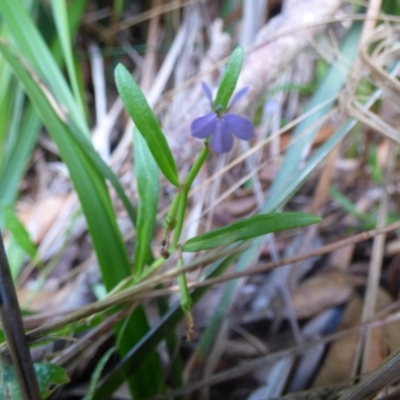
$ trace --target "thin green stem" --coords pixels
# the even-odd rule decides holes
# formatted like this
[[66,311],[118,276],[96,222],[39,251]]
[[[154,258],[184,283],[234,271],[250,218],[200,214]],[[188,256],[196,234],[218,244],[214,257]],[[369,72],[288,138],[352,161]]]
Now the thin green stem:
[[187,203],[188,195],[189,192],[194,180],[198,174],[201,168],[210,152],[208,145],[208,140],[205,141],[205,146],[199,155],[197,159],[189,172],[185,182],[182,187],[182,191],[179,193],[180,199],[176,217],[176,224],[174,236],[171,248],[171,252],[172,251],[176,250],[180,237],[182,231]]

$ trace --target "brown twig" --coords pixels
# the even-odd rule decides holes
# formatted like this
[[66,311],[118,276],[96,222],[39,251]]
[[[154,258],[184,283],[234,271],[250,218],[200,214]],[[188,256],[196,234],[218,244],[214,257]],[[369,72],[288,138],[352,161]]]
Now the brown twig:
[[[201,265],[205,265],[220,258],[236,253],[242,252],[249,244],[241,244],[232,249],[224,249],[199,257],[182,268],[172,268],[165,272],[152,277],[136,285],[81,309],[55,321],[50,321],[38,328],[28,333],[28,340],[31,341],[35,340],[51,331],[62,327],[121,303],[136,301],[144,297],[156,297],[164,295],[171,291],[154,291],[149,294],[149,290],[159,284],[170,281],[181,273],[193,270],[197,268]],[[284,259],[278,262],[272,262],[261,267],[251,268],[245,271],[234,273],[228,273],[220,277],[206,280],[202,282],[190,283],[189,287],[194,288],[218,284],[235,278],[262,273],[285,265],[295,263],[314,257],[329,253],[340,248],[366,240],[370,239],[378,235],[384,234],[400,228],[400,220],[383,228],[360,233],[354,236],[322,247],[297,256]],[[0,353],[5,348],[0,347]]]

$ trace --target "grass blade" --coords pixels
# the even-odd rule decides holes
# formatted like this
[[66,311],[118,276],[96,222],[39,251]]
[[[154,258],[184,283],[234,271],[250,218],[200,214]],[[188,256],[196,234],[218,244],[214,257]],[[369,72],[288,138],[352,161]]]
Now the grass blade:
[[[140,367],[141,363],[158,343],[165,339],[166,334],[173,329],[183,319],[185,314],[178,300],[161,318],[151,329],[148,334],[142,337],[126,356],[100,383],[95,393],[95,398],[99,400],[108,400],[112,394],[123,382],[123,377],[120,369],[125,368],[131,371],[135,371]],[[205,278],[211,278],[221,275],[232,263],[237,256],[233,255],[228,257],[221,262],[216,263],[210,266],[205,274]],[[211,288],[209,287],[203,287],[194,290],[190,295],[194,303],[200,300],[203,295]]]
[[[78,138],[79,133],[71,131],[70,127],[62,120],[62,116],[53,109],[53,105],[48,98],[49,94],[33,77],[34,71],[26,68],[26,63],[22,64],[5,43],[0,41],[0,51],[7,60],[26,91],[38,114],[58,147],[61,157],[67,166],[73,183],[78,195],[88,224],[88,228],[93,242],[105,286],[109,292],[130,274],[130,266],[124,243],[116,221],[116,217],[111,203],[104,177],[86,151],[90,143],[82,137]],[[138,335],[142,337],[149,329],[144,311],[138,308],[131,317],[116,327],[117,332],[123,330],[121,335],[118,348],[122,357],[127,353],[135,342],[132,338]],[[132,390],[143,382],[150,376],[154,382],[161,382],[155,378],[161,375],[161,368],[154,352],[144,369],[128,381]],[[154,392],[158,387],[147,384],[144,388]],[[137,398],[141,398],[142,392],[136,390]],[[89,154],[97,154],[93,151]],[[84,146],[79,146],[80,142]]]
[[357,54],[357,50],[361,26],[361,23],[356,22],[349,30],[342,44],[340,53],[336,61],[331,67],[318,87],[309,103],[305,111],[315,110],[310,115],[297,125],[294,131],[291,143],[285,155],[285,157],[270,189],[269,196],[265,206],[268,207],[268,205],[295,177],[297,173],[298,167],[301,164],[304,152],[308,149],[320,128],[318,123],[328,111],[332,108],[337,94],[343,86]]
[[51,54],[43,38],[24,7],[21,0],[15,0],[11,2],[5,1],[0,1],[0,13],[4,21],[8,28],[10,34],[16,42],[19,49],[24,56],[35,68],[45,80],[58,100],[68,111],[72,120],[77,124],[82,132],[89,137],[89,130],[80,110],[68,86],[66,81]]
[[156,224],[156,219],[158,203],[159,187],[158,181],[159,179],[157,165],[143,137],[135,126],[134,131],[133,147],[134,155],[134,166],[139,198],[136,227],[136,242],[134,256],[134,273],[140,276],[145,265],[149,260],[151,243],[153,238]]
[[71,38],[68,19],[66,2],[63,0],[52,0],[51,4],[54,18],[63,54],[74,96],[79,109],[82,115],[82,119],[84,119],[84,108],[75,68],[72,49]]
[[12,233],[16,241],[22,249],[24,249],[31,259],[35,259],[38,255],[37,247],[35,245],[31,240],[28,232],[25,227],[22,223],[18,218],[14,209],[10,204],[4,204],[0,206],[0,225],[4,225],[5,228]]

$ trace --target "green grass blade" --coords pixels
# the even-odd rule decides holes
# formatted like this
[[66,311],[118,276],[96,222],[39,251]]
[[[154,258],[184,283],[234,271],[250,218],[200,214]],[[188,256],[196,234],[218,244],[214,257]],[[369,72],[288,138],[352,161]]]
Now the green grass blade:
[[[166,334],[175,328],[178,323],[183,319],[185,315],[182,309],[179,300],[161,318],[141,340],[137,343],[120,363],[117,367],[112,370],[100,383],[95,392],[95,398],[98,400],[108,400],[115,391],[123,382],[123,376],[120,369],[125,368],[133,372],[139,368],[142,362],[147,356],[161,341],[165,339]],[[208,268],[204,278],[211,278],[219,276],[227,270],[237,256],[233,255],[228,257],[221,262],[215,263]],[[190,295],[194,303],[200,300],[211,287],[203,287],[194,290]]]
[[[68,167],[70,175],[79,196],[88,224],[99,261],[105,276],[105,284],[110,289],[129,274],[129,263],[124,244],[120,234],[105,182],[84,152],[71,141],[71,133],[69,129],[60,119],[44,94],[30,74],[4,43],[0,42],[0,51],[10,64],[14,72],[20,80],[38,113],[58,147],[62,158]],[[110,268],[116,264],[118,268]]]
[[[4,149],[5,145],[4,144],[6,140],[9,120],[11,113],[11,106],[13,99],[10,95],[10,90],[12,90],[12,83],[11,79],[12,75],[10,70],[7,64],[4,59],[0,59],[0,149]],[[7,32],[3,25],[0,28],[0,37],[7,38]],[[0,159],[0,170],[3,163]]]
[[313,215],[297,212],[287,212],[285,213],[265,214],[257,215],[237,221],[224,227],[207,232],[188,240],[183,246],[183,251],[190,252],[194,252],[211,249],[222,246],[228,245],[241,240],[245,240],[282,230],[289,229],[314,224],[321,221],[321,218]]
[[[0,51],[9,63],[13,71],[20,81],[48,131],[57,145],[61,157],[67,166],[71,179],[78,194],[86,219],[105,285],[109,291],[130,274],[130,265],[124,244],[117,224],[115,215],[104,178],[83,147],[78,145],[71,130],[55,111],[49,101],[47,92],[43,92],[42,88],[32,76],[32,69],[27,70],[26,65],[21,63],[5,43],[0,41]],[[121,356],[125,355],[135,343],[132,338],[138,335],[142,337],[148,329],[145,313],[138,308],[133,317],[116,327],[117,332],[122,328],[124,333],[120,336],[119,349]],[[153,353],[144,369],[137,372],[137,375],[128,379],[132,391],[137,394],[136,398],[144,398],[139,390],[135,392],[135,387],[140,386],[150,376],[154,378],[153,382],[161,382],[161,378],[155,379],[162,375],[161,369],[156,353]],[[154,395],[159,385],[149,385],[143,389],[151,390]],[[85,140],[81,143],[88,145],[89,141]]]
[[75,68],[71,41],[71,37],[67,12],[67,8],[65,0],[52,0],[52,9],[55,22],[63,53],[64,58],[66,65],[75,100],[81,113],[82,119],[84,119],[84,108]]
[[96,386],[100,378],[102,372],[104,368],[110,357],[114,354],[116,348],[112,347],[102,356],[100,360],[97,364],[91,376],[90,382],[89,389],[83,400],[93,400],[95,399],[94,394]]
[[36,112],[32,106],[29,104],[25,106],[25,111],[22,115],[22,110],[16,110],[15,114],[20,123],[14,127],[10,127],[4,150],[4,159],[0,171],[0,204],[13,204],[17,196],[20,181],[23,175],[33,149],[40,131],[41,124]]
[[[121,367],[125,374],[125,379],[129,377],[128,383],[134,399],[148,399],[163,391],[162,390],[164,379],[158,355],[153,348],[145,355],[140,360],[136,360],[138,367],[133,370],[125,366]],[[120,327],[120,333],[118,336],[118,346],[121,358],[126,357],[136,346],[143,338],[147,336],[150,329],[143,306],[138,306],[126,320],[125,324]],[[134,327],[134,329],[128,329],[129,325]],[[97,392],[94,398],[98,399]]]
[[[0,58],[0,136],[6,135],[4,139],[0,139],[0,148],[4,152],[0,157],[0,204],[10,204],[14,202],[16,198],[20,182],[40,131],[41,123],[36,113],[31,104],[25,102],[25,96],[17,81],[10,86],[11,71],[4,58]],[[87,4],[87,0],[71,3],[68,9],[68,15],[70,27],[70,31],[73,37],[77,29],[85,8]],[[52,54],[59,65],[62,59],[61,51],[57,50],[62,47],[53,44],[52,49]],[[12,111],[11,120],[6,109],[5,103],[11,103]],[[0,37],[6,38],[9,36],[3,24]]]
[[166,178],[174,185],[178,187],[180,185],[175,162],[164,134],[163,134],[156,118],[147,102],[146,98],[126,68],[120,63],[115,70],[115,79],[118,91],[126,109],[144,138],[156,162]]
[[[315,110],[305,119],[297,125],[294,131],[291,144],[286,152],[284,159],[271,187],[266,205],[276,197],[296,176],[299,165],[301,164],[304,151],[308,149],[320,128],[318,123],[323,117],[332,107],[335,101],[335,97],[343,86],[357,54],[357,49],[361,28],[361,23],[355,22],[346,35],[340,49],[340,54],[316,90],[305,111]],[[328,102],[327,99],[333,99]]]
[[139,201],[137,213],[136,232],[136,240],[134,256],[134,273],[140,276],[145,265],[149,260],[151,243],[153,239],[155,230],[159,191],[159,175],[157,165],[149,150],[146,142],[136,126],[134,129],[133,147],[134,157],[134,170],[136,178]]
[[105,179],[108,179],[113,186],[125,207],[129,215],[131,220],[134,225],[136,224],[136,211],[131,202],[127,196],[121,184],[115,175],[109,167],[105,163],[94,148],[92,144],[86,137],[72,121],[68,121],[68,125],[70,129],[72,137],[71,138],[78,147],[80,147],[87,157],[88,157],[99,172]]
[[359,211],[356,206],[352,203],[350,199],[348,198],[342,193],[337,189],[331,186],[328,192],[330,197],[335,201],[336,201],[341,208],[346,211],[346,213],[353,216],[361,221],[366,224],[368,224],[375,228],[376,224],[376,216],[375,216]]
[[1,226],[4,223],[5,228],[12,233],[16,241],[25,252],[29,255],[31,259],[35,259],[38,255],[37,248],[30,238],[29,234],[24,226],[18,218],[14,209],[12,206],[7,204],[8,205],[0,205],[0,216]]
[[32,19],[24,7],[21,0],[13,0],[12,2],[6,1],[0,1],[0,14],[10,33],[17,44],[19,49],[26,59],[31,62],[34,67],[45,80],[56,96],[57,100],[68,110],[71,118],[89,138],[89,131],[86,122],[82,117],[82,114],[62,74],[48,48],[43,38],[34,24]]

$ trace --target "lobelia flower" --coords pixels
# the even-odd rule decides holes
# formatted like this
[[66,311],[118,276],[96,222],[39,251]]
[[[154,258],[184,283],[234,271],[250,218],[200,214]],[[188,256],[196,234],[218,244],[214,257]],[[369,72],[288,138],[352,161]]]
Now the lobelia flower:
[[[191,135],[196,138],[203,139],[211,136],[210,144],[213,151],[219,154],[229,152],[233,146],[233,135],[243,140],[250,140],[255,137],[254,127],[251,121],[238,115],[229,113],[222,113],[218,108],[214,109],[213,104],[211,90],[204,82],[201,82],[204,94],[210,103],[213,110],[214,111],[194,120],[191,125]],[[243,97],[247,92],[250,87],[245,87],[239,91],[234,95],[229,107],[231,107]]]

